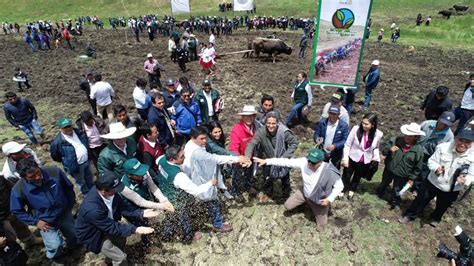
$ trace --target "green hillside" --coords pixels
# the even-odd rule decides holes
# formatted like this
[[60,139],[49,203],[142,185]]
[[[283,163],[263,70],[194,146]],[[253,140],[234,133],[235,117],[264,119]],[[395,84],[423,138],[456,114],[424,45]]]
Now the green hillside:
[[[372,36],[376,35],[377,31],[382,27],[386,29],[386,40],[389,40],[389,26],[393,20],[401,27],[401,43],[409,45],[422,46],[442,46],[446,48],[456,48],[474,50],[474,31],[473,0],[374,0],[372,16],[374,23]],[[152,13],[163,14],[171,14],[169,0],[143,0],[139,1],[123,0],[79,0],[71,1],[49,0],[0,0],[0,21],[17,21],[22,24],[28,21],[40,19],[49,19],[54,20],[72,18],[82,15],[96,15],[104,19],[110,16],[128,16]],[[275,16],[283,15],[309,17],[317,14],[317,1],[311,0],[255,0],[258,15]],[[190,0],[192,16],[205,15],[223,15],[218,10],[218,5],[223,0]],[[455,4],[470,5],[472,9],[466,14],[452,16],[450,20],[443,19],[437,14],[439,10],[447,9]],[[432,27],[415,27],[415,17],[419,12],[424,16],[433,15]],[[243,12],[228,12],[224,14],[230,16],[243,14]],[[188,14],[178,14],[178,18],[187,18]]]

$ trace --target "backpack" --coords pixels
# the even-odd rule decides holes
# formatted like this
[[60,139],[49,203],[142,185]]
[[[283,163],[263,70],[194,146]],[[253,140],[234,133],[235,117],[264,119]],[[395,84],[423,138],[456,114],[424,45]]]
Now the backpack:
[[192,36],[189,40],[188,44],[189,48],[193,50],[194,48],[195,50],[197,46],[197,42],[195,38],[193,37]]

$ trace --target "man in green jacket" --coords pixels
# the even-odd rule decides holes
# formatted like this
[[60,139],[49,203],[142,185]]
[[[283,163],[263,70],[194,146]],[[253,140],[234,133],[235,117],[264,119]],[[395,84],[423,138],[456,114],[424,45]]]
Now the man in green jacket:
[[[257,131],[251,142],[247,145],[245,153],[246,157],[250,159],[255,152],[259,157],[270,158],[291,158],[298,146],[299,142],[293,132],[280,122],[279,115],[275,112],[271,111],[266,116],[265,123],[265,127],[260,127]],[[265,180],[264,185],[264,193],[260,198],[260,203],[267,203],[273,191],[273,182],[277,179],[281,179],[282,185],[283,195],[284,199],[288,198],[291,192],[290,179],[289,174],[290,168],[277,166],[266,166],[264,169],[264,176]]]
[[212,121],[218,121],[218,113],[222,111],[222,105],[218,104],[223,101],[222,100],[218,91],[211,86],[211,80],[205,79],[202,84],[203,88],[197,91],[195,96],[195,100],[198,104],[201,111],[202,124],[206,124]]
[[382,154],[386,156],[385,161],[385,167],[382,180],[375,193],[380,197],[382,197],[386,189],[393,180],[393,187],[391,195],[391,209],[400,210],[400,200],[401,202],[400,192],[405,185],[413,186],[415,180],[420,176],[423,162],[423,157],[424,155],[422,146],[418,142],[420,136],[424,136],[425,134],[421,129],[420,125],[413,123],[401,126],[402,137],[393,138],[388,142],[383,144],[381,150]]
[[110,132],[100,137],[102,138],[111,140],[107,146],[100,152],[98,160],[98,169],[99,175],[104,174],[107,170],[115,173],[116,177],[122,177],[125,173],[122,164],[128,159],[136,157],[137,149],[137,145],[133,138],[129,137],[133,135],[136,130],[136,127],[127,128],[120,122],[115,123],[111,123],[109,126]]

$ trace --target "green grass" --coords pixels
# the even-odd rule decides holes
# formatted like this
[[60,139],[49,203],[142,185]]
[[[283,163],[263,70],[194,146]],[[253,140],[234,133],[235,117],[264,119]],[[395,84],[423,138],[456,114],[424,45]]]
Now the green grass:
[[[408,45],[421,46],[439,46],[444,48],[474,50],[474,18],[472,14],[473,0],[374,0],[372,12],[373,22],[373,29],[372,36],[376,36],[377,31],[382,27],[386,29],[385,42],[390,40],[389,26],[393,20],[401,27],[400,43]],[[79,0],[71,1],[49,0],[18,0],[14,1],[0,0],[0,21],[16,21],[20,23],[40,19],[49,19],[53,20],[73,18],[82,15],[97,15],[105,20],[110,16],[129,16],[153,13],[164,15],[172,13],[168,0],[143,0],[139,1],[125,0]],[[317,15],[317,0],[255,0],[258,15],[275,16],[283,15],[308,17]],[[223,15],[217,9],[218,4],[223,0],[190,0],[192,16],[209,15]],[[450,7],[455,4],[470,5],[471,9],[466,16],[452,16],[450,20],[443,19],[437,13]],[[415,27],[415,18],[419,12],[425,17],[432,14],[433,22],[430,27]],[[229,16],[245,14],[244,12],[228,12],[224,14]],[[188,14],[178,14],[177,17],[181,19],[187,18]],[[372,42],[376,38],[372,37]]]

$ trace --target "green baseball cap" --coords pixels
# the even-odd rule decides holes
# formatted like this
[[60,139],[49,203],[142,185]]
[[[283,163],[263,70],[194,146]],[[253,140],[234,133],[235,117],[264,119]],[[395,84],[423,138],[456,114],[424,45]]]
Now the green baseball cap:
[[125,161],[122,166],[125,172],[125,173],[137,176],[144,176],[147,172],[149,170],[149,166],[140,162],[135,158],[132,158]]
[[64,128],[70,126],[72,126],[72,120],[68,118],[63,118],[65,117],[61,118],[57,121],[57,126],[60,128]]
[[317,163],[324,160],[324,152],[320,149],[314,148],[310,150],[307,156],[307,160],[313,163]]

